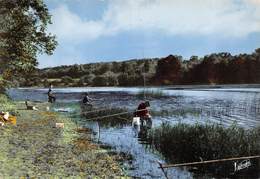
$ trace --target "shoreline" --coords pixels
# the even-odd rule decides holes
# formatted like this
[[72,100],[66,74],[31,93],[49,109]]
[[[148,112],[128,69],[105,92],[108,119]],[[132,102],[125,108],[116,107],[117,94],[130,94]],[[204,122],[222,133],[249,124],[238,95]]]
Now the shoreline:
[[[18,113],[17,118],[17,124],[14,126],[7,124],[0,129],[1,138],[0,139],[1,144],[0,161],[0,177],[73,177],[103,177],[107,176],[114,177],[122,177],[126,175],[117,161],[118,156],[109,155],[109,151],[101,148],[100,146],[92,142],[89,131],[87,128],[82,129],[77,127],[76,123],[69,118],[56,112],[46,111],[46,107],[50,105],[47,103],[32,103],[39,108],[39,111],[28,110],[27,111],[23,102],[15,101],[11,101],[14,103]],[[64,128],[56,128],[54,123],[64,123]]]
[[165,87],[168,89],[174,89],[172,90],[176,89],[180,90],[181,89],[225,89],[242,88],[260,88],[260,84],[223,84],[225,85],[221,84],[218,84],[214,85],[176,85]]
[[[99,88],[162,88],[175,90],[188,89],[219,89],[226,88],[230,89],[235,88],[260,88],[260,84],[196,84],[192,85],[174,85],[156,86],[115,86],[75,86],[71,87],[65,86],[55,86],[55,89],[72,88],[94,88],[92,89]],[[37,86],[32,86],[28,87],[17,87],[17,89],[46,89],[49,87]]]

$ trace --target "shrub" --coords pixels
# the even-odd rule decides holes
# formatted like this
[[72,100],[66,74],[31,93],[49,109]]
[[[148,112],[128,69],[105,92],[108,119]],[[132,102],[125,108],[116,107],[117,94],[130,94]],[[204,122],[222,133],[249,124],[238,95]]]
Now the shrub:
[[92,86],[107,86],[108,85],[107,78],[108,77],[102,76],[96,76],[93,80],[92,84],[94,85]]
[[62,79],[62,82],[66,84],[71,83],[73,82],[73,78],[72,78],[69,76],[64,76],[60,79]]
[[0,94],[0,111],[3,111],[12,113],[16,113],[16,109],[15,106],[7,96],[3,94]]
[[85,75],[80,78],[80,82],[83,84],[86,83],[87,85],[91,85],[93,81],[93,80],[95,77],[95,75],[93,74],[87,74]]

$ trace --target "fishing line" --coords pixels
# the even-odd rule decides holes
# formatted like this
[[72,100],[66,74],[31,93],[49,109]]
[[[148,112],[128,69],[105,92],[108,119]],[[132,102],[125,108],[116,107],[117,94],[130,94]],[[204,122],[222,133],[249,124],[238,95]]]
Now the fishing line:
[[[148,109],[140,109],[142,110],[137,110],[129,111],[118,113],[107,115],[97,117],[86,119],[89,120],[94,120],[99,119],[102,118],[100,119],[104,118],[118,116],[125,114],[129,114],[130,113],[144,111]],[[75,116],[81,115],[79,114],[75,115],[77,114],[73,115],[70,115],[70,117]]]

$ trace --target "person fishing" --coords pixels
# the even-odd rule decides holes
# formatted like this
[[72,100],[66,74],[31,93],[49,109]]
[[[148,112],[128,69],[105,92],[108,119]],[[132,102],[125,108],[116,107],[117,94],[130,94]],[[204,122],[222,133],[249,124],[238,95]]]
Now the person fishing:
[[138,106],[138,107],[134,114],[135,117],[140,117],[141,123],[143,126],[144,121],[151,121],[151,116],[149,112],[148,107],[150,107],[150,105],[149,101],[144,101],[146,102],[141,102]]
[[53,86],[51,83],[48,91],[48,102],[52,103],[56,101],[56,98],[52,91]]
[[90,95],[86,92],[83,98],[82,102],[84,105],[88,105],[92,106],[92,101],[94,100],[87,95]]

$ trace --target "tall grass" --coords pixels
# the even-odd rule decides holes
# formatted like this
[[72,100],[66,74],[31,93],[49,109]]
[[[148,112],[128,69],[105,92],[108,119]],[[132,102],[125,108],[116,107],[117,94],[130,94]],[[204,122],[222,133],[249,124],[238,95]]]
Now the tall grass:
[[158,89],[154,90],[148,89],[144,89],[139,91],[138,92],[136,95],[137,97],[141,99],[142,98],[146,97],[147,98],[160,98],[168,96],[168,94],[162,90]]
[[[227,128],[216,124],[198,124],[192,125],[179,123],[175,125],[163,124],[159,127],[152,129],[148,136],[148,139],[155,149],[162,153],[169,162],[174,163],[189,162],[193,162],[203,160],[209,160],[225,158],[245,156],[258,155],[260,154],[260,127],[253,129],[247,130],[236,125],[235,124]],[[216,164],[208,165],[205,169],[213,172],[219,174],[226,174],[233,170],[233,166],[232,162],[228,162],[221,165]]]
[[0,94],[0,112],[2,111],[7,112],[11,112],[9,113],[15,114],[17,112],[15,106],[11,100],[4,94]]

